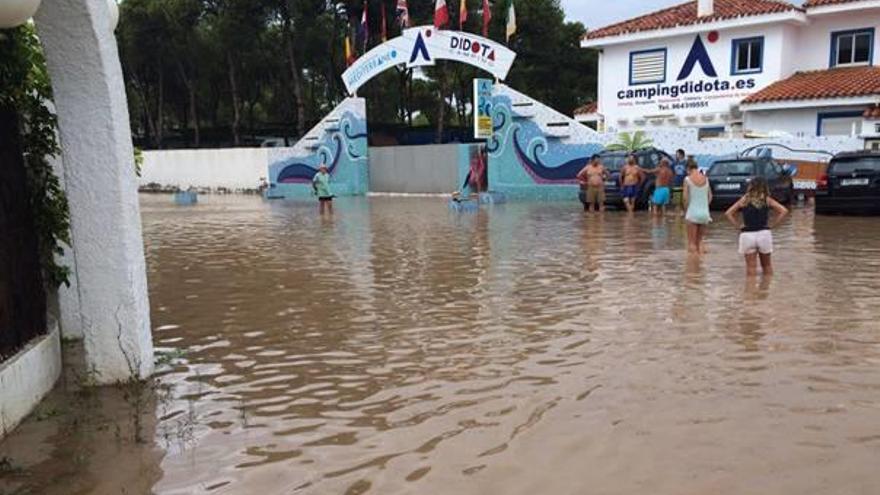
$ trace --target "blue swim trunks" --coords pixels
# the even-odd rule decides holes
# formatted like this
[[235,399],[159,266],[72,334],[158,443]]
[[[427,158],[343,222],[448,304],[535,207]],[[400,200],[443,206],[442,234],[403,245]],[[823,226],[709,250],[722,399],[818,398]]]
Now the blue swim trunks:
[[639,187],[638,185],[631,185],[627,186],[623,186],[622,193],[623,198],[628,199],[634,199],[638,197]]
[[665,206],[669,204],[671,199],[671,191],[669,187],[657,187],[654,192],[652,200],[653,204],[657,206]]

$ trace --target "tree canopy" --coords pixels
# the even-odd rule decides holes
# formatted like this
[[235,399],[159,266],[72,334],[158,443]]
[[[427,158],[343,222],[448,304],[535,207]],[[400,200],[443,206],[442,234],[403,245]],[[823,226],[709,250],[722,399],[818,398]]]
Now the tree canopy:
[[[261,135],[295,138],[304,133],[346,96],[340,76],[346,67],[344,40],[349,35],[357,55],[381,43],[383,7],[388,38],[401,33],[395,18],[395,0],[128,0],[121,4],[121,19],[117,33],[129,100],[132,129],[138,143],[146,148],[244,145],[256,143]],[[516,0],[518,31],[510,46],[519,55],[508,78],[508,84],[567,114],[595,96],[596,55],[578,46],[585,29],[580,23],[567,23],[558,0]],[[437,130],[437,140],[442,140],[444,127],[470,127],[471,82],[481,71],[466,65],[442,63],[414,74],[402,68],[382,74],[362,88],[360,95],[367,98],[371,127],[398,127],[421,126]],[[432,24],[434,0],[408,0],[412,25]],[[489,37],[503,41],[509,0],[495,0]],[[471,0],[466,31],[481,31],[481,1]],[[358,30],[363,9],[368,8],[369,36],[366,40]],[[447,0],[454,27],[458,27],[458,0]]]

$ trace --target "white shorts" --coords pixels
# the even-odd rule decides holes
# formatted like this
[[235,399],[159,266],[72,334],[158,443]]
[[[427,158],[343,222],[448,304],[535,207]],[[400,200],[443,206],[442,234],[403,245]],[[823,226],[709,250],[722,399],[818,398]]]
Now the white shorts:
[[740,234],[739,245],[739,254],[746,255],[758,253],[767,255],[773,253],[773,236],[771,230],[763,230],[756,232],[744,232]]

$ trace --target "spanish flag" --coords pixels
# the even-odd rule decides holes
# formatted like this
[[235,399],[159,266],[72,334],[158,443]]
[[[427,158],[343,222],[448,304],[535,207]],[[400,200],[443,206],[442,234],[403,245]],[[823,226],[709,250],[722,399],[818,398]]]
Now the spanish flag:
[[347,34],[345,38],[345,43],[344,47],[345,53],[345,58],[347,66],[351,66],[356,60],[352,48],[351,36]]
[[460,31],[464,31],[464,26],[468,18],[467,0],[460,0],[459,24]]

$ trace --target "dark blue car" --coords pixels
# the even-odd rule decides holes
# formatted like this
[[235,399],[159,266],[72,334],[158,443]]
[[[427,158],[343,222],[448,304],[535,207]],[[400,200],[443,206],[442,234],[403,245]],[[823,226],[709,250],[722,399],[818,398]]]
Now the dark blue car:
[[867,151],[840,154],[833,158],[826,173],[820,177],[817,184],[816,201],[816,212],[820,214],[839,213],[880,213],[880,153]]

